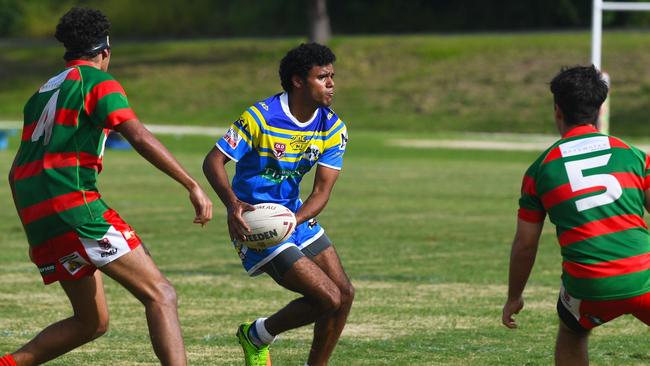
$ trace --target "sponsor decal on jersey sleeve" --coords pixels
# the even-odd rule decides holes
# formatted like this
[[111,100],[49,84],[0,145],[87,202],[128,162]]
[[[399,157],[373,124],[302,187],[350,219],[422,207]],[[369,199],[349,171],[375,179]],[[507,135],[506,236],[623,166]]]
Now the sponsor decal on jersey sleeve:
[[341,131],[340,136],[341,140],[339,146],[339,150],[345,150],[348,140],[348,136],[347,129],[343,129],[345,130]]
[[231,148],[236,149],[242,138],[235,129],[231,127],[226,133],[223,138],[228,144]]
[[304,154],[304,158],[310,161],[311,162],[318,160],[321,154],[320,148],[316,145],[310,145],[307,149]]

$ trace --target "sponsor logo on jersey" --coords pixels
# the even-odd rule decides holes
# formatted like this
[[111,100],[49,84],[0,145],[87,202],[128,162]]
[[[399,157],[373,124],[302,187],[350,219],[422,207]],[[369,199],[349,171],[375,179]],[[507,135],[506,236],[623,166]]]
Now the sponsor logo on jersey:
[[263,170],[260,175],[261,176],[275,183],[279,183],[289,178],[299,178],[306,174],[310,170],[310,166],[299,166],[296,170],[280,169],[268,167]]
[[300,135],[295,135],[291,137],[290,145],[292,149],[301,151],[304,149],[308,142],[308,138],[306,136]]
[[282,158],[285,154],[286,149],[286,145],[283,143],[276,143],[278,142],[274,143],[274,147],[273,149],[275,157],[279,159],[280,158]]
[[59,261],[68,272],[72,275],[76,274],[79,270],[89,264],[79,253],[75,251],[74,253],[70,254],[59,259]]
[[266,104],[265,102],[260,102],[259,105],[266,111],[270,110],[269,109],[269,108]]
[[243,131],[247,131],[247,129],[245,121],[242,116],[238,120],[233,123],[236,127]]
[[40,266],[38,266],[39,271],[41,274],[42,275],[49,275],[54,273],[55,271],[55,264],[51,263]]
[[242,138],[235,130],[231,127],[226,133],[223,138],[229,145],[233,149],[237,148],[238,145]]
[[320,148],[318,146],[314,145],[310,145],[307,149],[304,154],[304,158],[310,161],[311,162],[318,160],[321,154]]
[[333,111],[330,111],[327,116],[328,121],[329,120],[333,117],[334,113]]
[[278,236],[277,230],[273,229],[275,230],[268,231],[261,233],[246,235],[246,241],[257,241],[270,239]]
[[342,132],[341,131],[340,138],[341,136],[341,141],[339,147],[340,150],[345,150],[348,141],[348,137],[347,130],[346,130]]

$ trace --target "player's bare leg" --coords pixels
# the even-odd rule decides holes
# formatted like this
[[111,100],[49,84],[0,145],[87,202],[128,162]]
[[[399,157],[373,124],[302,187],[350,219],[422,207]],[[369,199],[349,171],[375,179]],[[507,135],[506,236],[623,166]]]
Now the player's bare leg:
[[342,266],[334,247],[330,246],[312,259],[328,276],[337,286],[341,295],[341,300],[340,307],[328,316],[317,319],[315,323],[313,342],[308,361],[309,366],[317,366],[326,365],[333,351],[345,325],[351,308],[354,297],[354,288],[351,283]]
[[586,366],[589,364],[588,359],[588,342],[589,332],[577,332],[569,328],[561,320],[556,343],[555,356],[555,366]]
[[325,316],[338,310],[341,304],[341,294],[335,283],[312,261],[305,256],[296,261],[286,273],[279,284],[292,291],[300,293],[304,296],[293,301],[265,320],[265,326],[271,335],[276,335],[288,330],[297,328],[315,322],[318,318]]
[[187,362],[177,310],[177,302],[176,293],[173,287],[161,273],[142,245],[133,251],[102,267],[102,271],[118,282],[133,294],[145,307],[146,316],[153,348],[162,365],[185,366]]
[[101,273],[97,270],[92,277],[84,277],[75,281],[59,281],[70,301],[73,311],[73,316],[50,325],[12,355],[19,366],[39,365],[57,357],[98,337],[105,333],[108,328],[109,316],[105,298]]

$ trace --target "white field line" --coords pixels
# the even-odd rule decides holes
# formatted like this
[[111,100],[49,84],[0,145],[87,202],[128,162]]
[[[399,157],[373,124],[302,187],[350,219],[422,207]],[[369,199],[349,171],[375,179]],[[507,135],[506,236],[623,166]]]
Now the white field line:
[[[170,135],[201,135],[219,137],[223,135],[228,128],[222,127],[187,126],[173,125],[167,125],[145,124],[146,128],[155,134]],[[0,130],[18,130],[22,128],[22,122],[16,121],[0,121]]]
[[[392,139],[387,141],[386,145],[406,148],[431,149],[489,150],[512,151],[543,151],[559,138],[558,136],[533,134],[479,133],[469,133],[469,137],[480,137],[480,139]],[[225,133],[227,127],[190,126],[146,124],[145,125],[152,133],[164,135],[190,135],[219,137]],[[16,121],[0,121],[0,130],[18,130],[22,128],[22,122]],[[650,151],[650,145],[634,145],[645,151]],[[520,139],[526,141],[502,141]]]
[[[541,152],[547,149],[557,138],[546,141],[523,142],[509,141],[497,141],[475,140],[422,139],[418,140],[404,139],[396,139],[388,140],[387,143],[390,146],[395,146],[405,148],[428,149],[449,149],[472,150],[488,150],[511,151],[537,151]],[[650,151],[650,145],[633,145],[644,151]]]

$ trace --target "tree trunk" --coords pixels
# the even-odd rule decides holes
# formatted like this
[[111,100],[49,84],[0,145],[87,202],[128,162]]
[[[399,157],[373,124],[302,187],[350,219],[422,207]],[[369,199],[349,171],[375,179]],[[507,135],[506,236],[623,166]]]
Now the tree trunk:
[[331,30],[329,18],[327,12],[326,0],[310,0],[309,5],[310,33],[309,35],[310,41],[325,45],[329,40],[331,35]]

